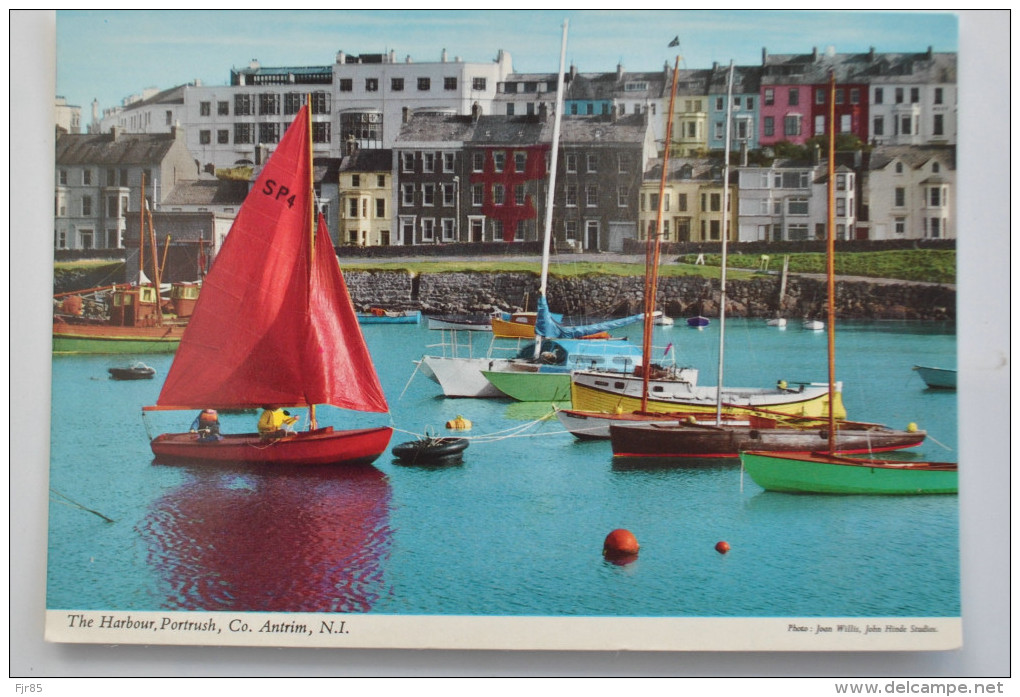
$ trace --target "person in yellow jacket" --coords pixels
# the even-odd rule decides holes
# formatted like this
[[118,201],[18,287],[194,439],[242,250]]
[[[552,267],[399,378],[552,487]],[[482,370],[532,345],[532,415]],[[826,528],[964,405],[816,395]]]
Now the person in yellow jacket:
[[287,410],[267,405],[263,407],[263,411],[260,417],[257,428],[260,435],[264,438],[279,437],[288,432],[293,432],[293,425],[298,421],[299,417],[291,415]]

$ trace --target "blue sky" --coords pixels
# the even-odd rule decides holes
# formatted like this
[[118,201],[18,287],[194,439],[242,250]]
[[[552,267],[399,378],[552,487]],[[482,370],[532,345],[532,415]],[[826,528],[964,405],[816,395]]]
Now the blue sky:
[[540,10],[510,11],[435,10],[417,11],[375,10],[225,11],[61,11],[57,13],[57,93],[83,108],[83,121],[87,121],[92,99],[99,99],[101,109],[118,105],[123,98],[149,87],[166,88],[198,79],[209,85],[226,84],[231,67],[242,67],[255,57],[265,66],[329,65],[341,48],[349,54],[396,52],[399,60],[409,55],[418,62],[438,61],[443,48],[469,62],[490,62],[501,47],[511,54],[515,70],[526,72],[556,72],[563,19],[569,19],[567,59],[584,72],[613,71],[620,62],[630,71],[655,70],[673,62],[679,50],[666,45],[678,35],[683,63],[690,68],[710,67],[712,63],[758,64],[763,46],[771,53],[804,53],[833,46],[837,52],[877,51],[958,51],[958,19],[953,13],[939,12],[700,11]]

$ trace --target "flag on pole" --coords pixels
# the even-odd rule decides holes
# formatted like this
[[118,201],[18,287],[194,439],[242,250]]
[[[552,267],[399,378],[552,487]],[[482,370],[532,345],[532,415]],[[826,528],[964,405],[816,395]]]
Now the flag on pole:
[[668,47],[674,47],[679,46],[679,39],[678,35],[674,37],[674,38],[668,45]]

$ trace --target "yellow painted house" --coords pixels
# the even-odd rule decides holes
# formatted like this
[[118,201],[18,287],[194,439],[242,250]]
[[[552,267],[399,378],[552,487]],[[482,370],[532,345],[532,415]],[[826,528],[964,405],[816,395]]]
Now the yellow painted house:
[[338,179],[337,242],[339,246],[387,246],[391,244],[393,219],[392,203],[393,195],[392,151],[387,149],[363,150],[352,148],[350,153],[344,156],[339,164]]
[[[723,223],[723,165],[720,160],[684,158],[670,161],[663,203],[663,242],[709,242],[721,240]],[[658,209],[662,164],[660,159],[646,171],[639,198],[639,239],[646,240],[649,232],[654,229]],[[729,213],[728,240],[738,240],[737,203],[736,168],[730,168],[731,182],[729,189],[728,206]]]

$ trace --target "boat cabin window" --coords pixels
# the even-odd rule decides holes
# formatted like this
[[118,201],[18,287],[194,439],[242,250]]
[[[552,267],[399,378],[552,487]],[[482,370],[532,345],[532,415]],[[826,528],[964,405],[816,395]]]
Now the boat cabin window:
[[150,287],[145,287],[140,289],[140,301],[150,303],[155,302],[155,289]]
[[662,386],[653,386],[652,391],[660,393],[664,391]]
[[614,389],[622,389],[625,387],[625,383],[620,381],[618,381],[614,383]]

